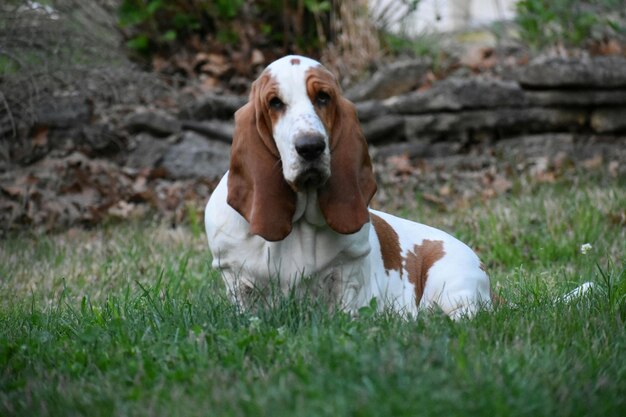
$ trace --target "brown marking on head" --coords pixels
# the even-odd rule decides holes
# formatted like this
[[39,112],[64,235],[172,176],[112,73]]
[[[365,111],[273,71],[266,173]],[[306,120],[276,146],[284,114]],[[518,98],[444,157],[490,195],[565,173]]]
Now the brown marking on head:
[[421,245],[414,245],[413,250],[407,253],[405,261],[405,267],[407,271],[409,281],[414,285],[415,299],[416,304],[418,306],[422,297],[428,276],[429,271],[433,264],[442,258],[445,254],[442,241],[436,241],[424,239]]
[[481,262],[480,261],[479,269],[480,269],[484,272],[486,273],[486,269],[485,265]]
[[331,155],[331,176],[324,186],[318,192],[320,208],[328,225],[338,233],[349,234],[357,232],[369,219],[368,205],[377,189],[367,145],[360,126],[354,105],[342,96],[339,85],[332,73],[319,65],[307,71],[306,80],[307,93],[329,135],[329,144]]
[[292,230],[292,219],[295,212],[296,196],[285,180],[280,163],[280,156],[272,135],[272,127],[280,116],[280,111],[269,111],[269,101],[279,93],[277,83],[269,73],[265,72],[253,84],[248,103],[235,113],[235,129],[231,150],[230,169],[228,179],[228,191],[227,202],[249,222],[251,233],[256,234],[269,241],[283,240]]
[[381,255],[383,260],[383,264],[387,274],[389,274],[389,270],[398,270],[402,275],[402,262],[401,249],[398,236],[395,230],[384,220],[380,217],[370,212],[370,218],[373,225],[380,244]]
[[300,64],[300,60],[296,58],[294,58],[290,60],[291,65],[298,65]]

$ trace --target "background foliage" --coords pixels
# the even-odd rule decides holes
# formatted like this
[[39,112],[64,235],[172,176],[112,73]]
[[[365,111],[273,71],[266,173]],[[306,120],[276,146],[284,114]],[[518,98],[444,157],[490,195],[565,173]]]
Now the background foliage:
[[622,40],[626,39],[626,3],[622,0],[589,0],[585,1],[569,0],[521,0],[516,3],[517,22],[522,40],[535,49],[558,45],[568,47],[590,46],[595,42],[602,42],[614,38]]
[[334,12],[332,3],[327,0],[284,1],[272,0],[258,0],[246,2],[239,0],[232,1],[226,0],[211,1],[193,0],[189,1],[137,0],[124,0],[118,9],[119,23],[125,34],[129,47],[145,55],[165,53],[195,37],[226,48],[254,43],[260,47],[274,47],[282,49],[283,53],[296,52],[317,56],[327,41],[332,41],[335,37],[330,24]]

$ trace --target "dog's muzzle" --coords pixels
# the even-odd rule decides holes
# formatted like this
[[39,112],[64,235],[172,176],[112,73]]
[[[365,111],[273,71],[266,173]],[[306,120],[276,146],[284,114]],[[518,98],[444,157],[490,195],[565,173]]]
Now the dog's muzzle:
[[328,167],[324,160],[325,152],[327,148],[325,138],[321,133],[306,133],[298,136],[295,141],[295,149],[302,162],[302,169],[296,178],[294,182],[295,187],[300,190],[305,189],[318,188],[324,184],[327,180],[329,175]]
[[316,160],[322,155],[326,148],[324,137],[320,134],[316,133],[310,133],[306,134],[303,134],[298,137],[295,142],[295,148],[299,156],[306,161],[309,162]]

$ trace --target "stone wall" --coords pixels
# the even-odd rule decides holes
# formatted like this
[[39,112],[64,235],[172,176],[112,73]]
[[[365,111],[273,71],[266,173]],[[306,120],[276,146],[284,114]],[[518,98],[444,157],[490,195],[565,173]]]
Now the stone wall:
[[[604,142],[614,137],[626,137],[626,57],[615,56],[581,59],[554,58],[535,61],[514,71],[506,77],[481,76],[471,77],[451,77],[435,83],[429,89],[412,91],[429,66],[420,61],[393,65],[372,76],[369,81],[345,93],[355,102],[364,133],[377,158],[406,153],[411,158],[426,158],[460,153],[473,143],[492,143],[530,136],[550,138],[562,134],[570,134],[582,139],[602,137]],[[181,110],[175,118],[154,113],[130,116],[125,127],[134,132],[155,132],[161,130],[178,136],[178,144],[170,149],[163,149],[165,161],[176,159],[169,154],[174,151],[184,160],[186,149],[197,157],[199,143],[187,147],[184,143],[192,143],[189,132],[222,144],[229,143],[234,128],[232,114],[247,101],[247,97],[206,95]],[[228,152],[228,146],[210,146],[206,144],[203,149],[207,163],[225,158],[215,158],[214,152]],[[172,175],[181,175],[175,168]],[[158,127],[164,124],[171,128]]]
[[[571,134],[583,139],[601,136],[606,143],[611,137],[626,137],[626,57],[613,56],[582,59],[555,58],[539,60],[518,68],[506,75],[452,77],[433,83],[430,88],[414,90],[431,64],[423,61],[399,62],[384,68],[361,84],[345,92],[355,102],[364,133],[378,159],[402,153],[416,159],[461,153],[474,143],[491,143],[530,135],[552,137],[556,134]],[[173,111],[151,106],[131,109],[120,117],[109,119],[101,117],[85,97],[62,97],[53,102],[45,101],[35,110],[41,114],[31,131],[32,139],[9,151],[11,159],[3,170],[11,169],[11,165],[27,165],[50,153],[60,155],[79,150],[88,156],[106,157],[132,169],[159,168],[167,178],[182,179],[200,177],[216,179],[228,166],[229,146],[234,128],[232,114],[248,100],[245,96],[206,94]]]
[[583,135],[624,136],[626,132],[626,57],[601,57],[587,60],[553,59],[534,62],[517,70],[507,79],[488,77],[462,78],[448,78],[423,91],[410,92],[381,100],[370,100],[357,103],[364,132],[369,142],[382,148],[382,155],[402,151],[409,152],[411,156],[428,156],[428,152],[438,149],[437,143],[470,143],[478,141],[497,141],[501,139],[532,134],[569,133]]
[[[582,60],[546,60],[517,68],[514,73],[496,76],[449,77],[425,88],[420,83],[428,66],[421,62],[393,64],[345,94],[355,100],[364,133],[370,143],[380,190],[372,204],[400,210],[418,204],[415,195],[441,208],[451,204],[466,204],[471,198],[489,198],[509,191],[526,172],[538,181],[552,181],[570,167],[581,167],[613,177],[626,177],[626,57],[613,57]],[[168,101],[148,100],[144,106],[118,104],[102,108],[80,94],[50,97],[35,105],[36,122],[24,137],[0,140],[0,235],[13,228],[25,227],[55,230],[77,224],[95,224],[106,219],[142,217],[152,208],[174,224],[187,217],[197,220],[218,179],[228,169],[234,112],[248,100],[245,96],[205,95],[193,99],[183,106]]]

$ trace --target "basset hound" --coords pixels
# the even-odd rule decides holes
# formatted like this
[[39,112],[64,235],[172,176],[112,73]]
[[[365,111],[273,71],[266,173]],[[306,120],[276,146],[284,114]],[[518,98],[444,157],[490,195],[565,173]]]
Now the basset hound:
[[443,231],[367,208],[377,188],[367,145],[359,125],[354,105],[342,96],[336,78],[317,61],[301,56],[288,56],[271,63],[252,85],[249,102],[236,112],[230,167],[210,198],[205,211],[205,224],[214,267],[221,270],[229,294],[238,302],[244,301],[251,288],[263,288],[275,280],[284,291],[313,280],[345,310],[354,311],[376,299],[379,310],[388,308],[413,316],[423,309],[438,307],[453,318],[474,315],[481,307],[491,307],[490,281],[477,255],[465,244]]

